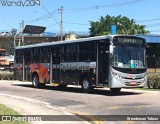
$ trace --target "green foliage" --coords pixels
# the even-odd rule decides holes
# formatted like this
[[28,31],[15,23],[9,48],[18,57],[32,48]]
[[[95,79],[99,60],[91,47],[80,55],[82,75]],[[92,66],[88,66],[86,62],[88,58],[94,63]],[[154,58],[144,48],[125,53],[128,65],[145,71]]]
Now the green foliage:
[[[117,34],[125,34],[127,33],[131,35],[136,34],[145,34],[149,32],[150,31],[145,30],[145,26],[143,25],[136,24],[134,20],[132,19],[127,18],[126,16],[122,16],[120,15],[116,17],[107,15],[106,17],[101,16],[100,20],[95,22],[91,21],[90,23],[91,27],[89,28],[90,32],[90,35],[93,36],[107,35],[111,33],[110,30],[112,25],[117,25],[117,30]],[[116,24],[118,23],[118,22],[124,26],[118,25]],[[127,28],[127,32],[126,30]]]
[[20,115],[18,113],[9,108],[8,108],[4,105],[0,104],[0,115]]
[[[20,114],[13,110],[14,109],[9,108],[4,105],[0,104],[0,115],[15,115],[13,116],[18,115],[20,116]],[[3,122],[4,121],[0,122],[0,124],[29,124],[29,122],[24,122],[26,121],[22,122],[24,121],[5,121]]]
[[148,88],[159,89],[160,89],[160,74],[152,74],[148,75]]
[[9,42],[5,42],[7,43],[1,43],[0,46],[1,49],[6,49],[9,55],[13,55],[14,53],[14,47],[13,43]]
[[14,53],[14,47],[13,43],[8,43],[8,45],[7,43],[5,47],[9,55],[13,55]]

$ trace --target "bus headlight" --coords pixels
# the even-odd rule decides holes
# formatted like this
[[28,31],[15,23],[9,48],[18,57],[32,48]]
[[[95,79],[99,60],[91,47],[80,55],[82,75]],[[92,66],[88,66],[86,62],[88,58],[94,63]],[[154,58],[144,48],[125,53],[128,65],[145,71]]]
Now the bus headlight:
[[114,72],[112,72],[112,75],[116,78],[120,80],[125,79],[123,77]]
[[147,80],[148,76],[147,78],[147,74],[144,78],[144,80]]

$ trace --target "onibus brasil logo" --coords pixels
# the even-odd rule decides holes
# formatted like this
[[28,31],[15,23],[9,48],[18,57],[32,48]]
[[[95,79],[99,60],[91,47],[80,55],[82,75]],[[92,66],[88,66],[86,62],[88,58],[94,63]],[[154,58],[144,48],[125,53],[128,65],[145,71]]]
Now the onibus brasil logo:
[[28,6],[36,6],[36,5],[40,6],[40,0],[0,0],[0,6],[19,6],[23,7]]

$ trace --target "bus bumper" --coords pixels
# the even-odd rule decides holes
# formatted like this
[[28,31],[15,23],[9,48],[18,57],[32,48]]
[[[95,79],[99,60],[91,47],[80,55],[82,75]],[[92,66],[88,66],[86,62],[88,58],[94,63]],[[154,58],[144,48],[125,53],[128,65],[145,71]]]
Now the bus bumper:
[[137,80],[122,79],[118,79],[114,77],[112,77],[112,81],[111,79],[109,83],[109,88],[136,88],[143,87],[147,87],[147,76],[144,77],[144,78]]

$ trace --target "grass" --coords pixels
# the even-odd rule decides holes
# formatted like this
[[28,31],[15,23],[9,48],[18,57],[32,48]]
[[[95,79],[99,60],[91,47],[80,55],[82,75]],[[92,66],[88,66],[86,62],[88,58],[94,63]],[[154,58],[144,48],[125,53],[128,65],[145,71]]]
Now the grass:
[[[21,115],[12,109],[10,108],[9,108],[4,105],[0,104],[0,115],[1,115],[2,115],[0,119],[1,120],[2,118],[3,114],[4,115]],[[5,121],[7,122],[1,121],[0,123],[1,124],[30,124],[27,122],[17,122],[19,121],[12,122],[14,121],[11,122],[7,121],[9,122]]]
[[14,75],[12,71],[12,73],[8,71],[0,71],[0,80],[12,80]]

